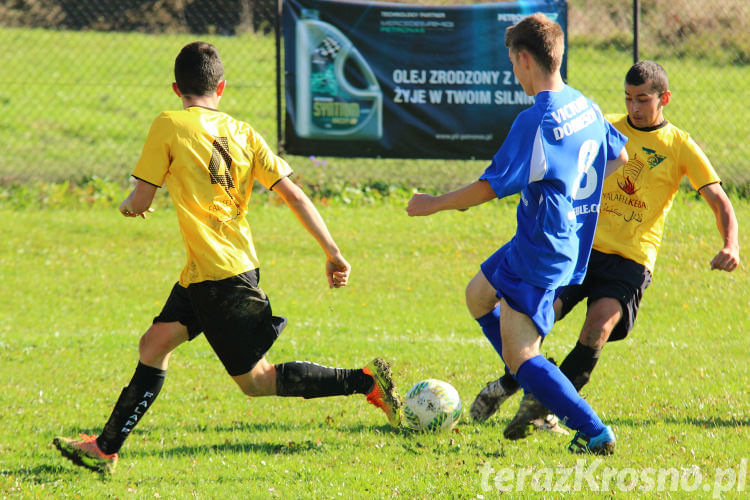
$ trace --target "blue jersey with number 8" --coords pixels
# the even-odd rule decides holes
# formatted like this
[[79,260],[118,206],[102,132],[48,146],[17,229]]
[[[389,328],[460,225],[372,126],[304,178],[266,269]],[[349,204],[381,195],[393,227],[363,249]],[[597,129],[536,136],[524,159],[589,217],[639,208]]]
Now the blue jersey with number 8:
[[534,105],[517,116],[505,140],[480,179],[488,181],[499,198],[520,192],[520,199],[517,211],[517,231],[513,238],[504,248],[506,263],[526,282],[537,287],[551,290],[563,285],[582,282],[585,273],[597,222],[606,162],[618,157],[627,139],[606,121],[597,105],[578,91],[566,85],[560,92],[544,91],[537,94]]

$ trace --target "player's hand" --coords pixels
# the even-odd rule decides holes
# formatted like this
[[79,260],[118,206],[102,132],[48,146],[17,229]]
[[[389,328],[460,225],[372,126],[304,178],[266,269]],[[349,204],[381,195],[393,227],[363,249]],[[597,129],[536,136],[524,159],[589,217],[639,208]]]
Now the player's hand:
[[710,264],[712,270],[716,269],[730,272],[737,268],[740,262],[739,249],[723,248],[712,260]]
[[406,210],[409,216],[424,216],[432,214],[436,212],[434,205],[435,197],[429,194],[417,192],[412,197],[408,203]]
[[346,286],[351,269],[350,265],[340,254],[329,258],[326,260],[326,273],[328,280],[329,288],[340,288]]
[[119,210],[122,215],[126,217],[140,217],[146,220],[147,214],[154,213],[154,208],[148,208],[143,212],[139,213],[135,211],[128,205],[126,200],[120,205]]

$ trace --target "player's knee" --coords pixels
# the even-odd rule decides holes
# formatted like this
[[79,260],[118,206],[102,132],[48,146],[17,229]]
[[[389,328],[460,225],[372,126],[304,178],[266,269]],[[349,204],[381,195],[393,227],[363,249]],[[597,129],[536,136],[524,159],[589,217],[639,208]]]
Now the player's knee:
[[515,350],[510,348],[503,344],[502,353],[502,358],[508,368],[512,374],[516,374],[521,365],[525,359],[523,359],[522,354]]
[[465,293],[465,298],[467,306],[470,307],[470,305],[473,299],[472,292],[472,286],[471,282],[466,286]]
[[497,302],[497,298],[493,290],[489,286],[485,286],[475,278],[466,286],[465,295],[466,303],[470,313],[476,318],[482,316],[493,309]]
[[584,326],[579,337],[579,342],[588,347],[596,349],[600,349],[605,345],[618,322],[620,318],[620,314],[603,317],[590,317],[586,319]]
[[153,336],[147,332],[141,336],[139,340],[139,356],[142,361],[152,361],[156,354],[159,350],[157,339]]
[[585,346],[594,349],[601,349],[606,343],[611,333],[612,329],[603,327],[592,327],[583,329],[579,337],[579,342]]
[[619,302],[615,299],[605,298],[597,301],[590,306],[579,338],[579,342],[584,345],[591,348],[601,349],[607,341],[615,328],[622,318],[622,308]]
[[248,397],[258,397],[272,395],[269,389],[269,384],[265,380],[257,379],[253,378],[240,385],[240,388],[244,395]]
[[249,381],[246,383],[239,386],[244,395],[248,397],[258,397],[262,395],[260,388],[254,381]]
[[172,337],[165,332],[155,328],[151,328],[146,333],[142,335],[139,341],[139,356],[141,361],[151,366],[157,366],[163,364],[174,348],[174,341]]
[[235,381],[244,394],[249,397],[256,397],[274,395],[276,391],[276,371],[275,366],[269,363],[263,357],[255,366],[251,371],[241,376],[233,377]]

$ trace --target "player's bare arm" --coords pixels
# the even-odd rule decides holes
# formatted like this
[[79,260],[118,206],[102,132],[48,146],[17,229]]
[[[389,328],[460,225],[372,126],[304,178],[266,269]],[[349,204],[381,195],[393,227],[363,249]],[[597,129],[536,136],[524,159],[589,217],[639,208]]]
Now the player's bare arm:
[[406,210],[409,216],[424,216],[445,210],[463,210],[484,203],[498,197],[487,181],[479,180],[457,190],[438,196],[434,196],[424,193],[415,193],[409,202]]
[[700,193],[715,214],[717,227],[723,239],[723,246],[710,263],[711,269],[716,269],[730,272],[737,268],[740,262],[738,236],[738,223],[731,203],[723,189],[719,183],[712,183],[700,189]]
[[135,187],[128,196],[121,204],[119,208],[120,213],[127,217],[139,217],[146,218],[146,214],[155,211],[150,206],[155,195],[157,187],[141,180],[137,178]]
[[616,171],[617,169],[626,164],[629,158],[627,153],[626,148],[623,147],[618,157],[612,160],[608,160],[606,164],[605,173],[605,177],[607,177]]
[[330,288],[340,288],[347,284],[351,268],[349,264],[344,258],[329,232],[325,223],[314,205],[301,188],[285,177],[272,188],[283,200],[307,231],[314,237],[326,254],[326,273]]

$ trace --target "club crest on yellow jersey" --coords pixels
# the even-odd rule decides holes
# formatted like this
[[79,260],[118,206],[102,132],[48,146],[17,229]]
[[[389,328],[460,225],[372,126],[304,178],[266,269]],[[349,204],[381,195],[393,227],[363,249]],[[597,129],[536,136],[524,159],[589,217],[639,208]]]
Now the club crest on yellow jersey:
[[656,151],[642,146],[642,150],[646,153],[646,160],[648,165],[650,169],[652,169],[659,165],[666,157],[666,156],[659,155]]

